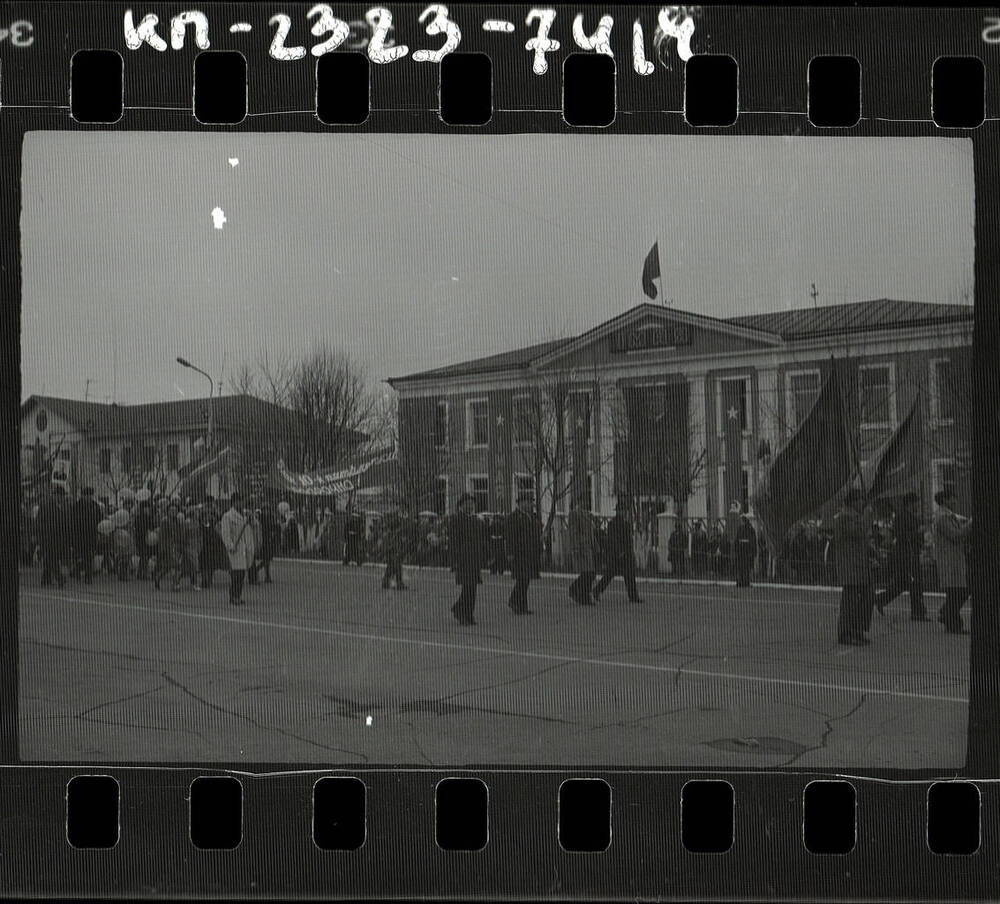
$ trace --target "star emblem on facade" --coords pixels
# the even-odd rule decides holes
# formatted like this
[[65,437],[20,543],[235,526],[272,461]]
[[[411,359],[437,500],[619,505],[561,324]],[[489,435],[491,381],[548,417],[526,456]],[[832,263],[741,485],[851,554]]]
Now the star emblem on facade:
[[502,426],[504,421],[503,415],[499,413],[496,420],[497,426]]
[[733,406],[728,409],[727,415],[730,420],[736,420],[739,415],[739,411]]

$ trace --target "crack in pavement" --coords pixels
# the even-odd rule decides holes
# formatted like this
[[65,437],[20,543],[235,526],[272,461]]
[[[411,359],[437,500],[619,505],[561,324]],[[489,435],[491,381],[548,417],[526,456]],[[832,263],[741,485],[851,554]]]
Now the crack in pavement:
[[[787,761],[778,765],[783,767],[790,766],[806,754],[819,749],[825,749],[828,739],[834,728],[833,723],[846,719],[858,712],[868,699],[868,693],[863,693],[858,703],[845,713],[834,717],[827,717],[824,723],[825,729],[820,739],[820,743],[804,750],[794,756]],[[827,715],[812,710],[816,715]],[[799,707],[804,709],[808,707]]]
[[233,711],[200,697],[179,681],[170,676],[166,671],[160,674],[168,683],[208,708],[239,718],[267,731],[273,731],[290,738],[304,742],[328,751],[349,754],[366,763],[370,761],[368,757],[355,751],[324,744],[307,737],[298,735],[286,729],[264,724],[250,716]]

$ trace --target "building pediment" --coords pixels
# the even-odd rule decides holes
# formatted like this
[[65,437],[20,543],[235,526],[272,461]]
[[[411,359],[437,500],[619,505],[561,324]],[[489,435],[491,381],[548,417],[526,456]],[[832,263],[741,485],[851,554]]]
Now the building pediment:
[[702,315],[649,305],[641,305],[536,359],[532,364],[538,368],[557,368],[585,363],[609,363],[637,358],[673,356],[686,357],[763,349],[783,344],[781,338],[769,332]]

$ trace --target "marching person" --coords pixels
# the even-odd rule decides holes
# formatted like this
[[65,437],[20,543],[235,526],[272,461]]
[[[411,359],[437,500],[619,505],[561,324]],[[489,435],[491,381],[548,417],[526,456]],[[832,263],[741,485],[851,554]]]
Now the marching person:
[[475,501],[471,494],[466,493],[459,498],[451,534],[452,538],[450,550],[456,583],[462,588],[459,598],[451,610],[458,623],[463,626],[475,625],[474,615],[477,587],[482,582],[480,571],[483,564],[483,530],[480,520],[474,515]]
[[507,517],[504,530],[504,544],[506,556],[514,579],[514,585],[509,598],[508,605],[515,614],[522,615],[534,614],[528,607],[527,594],[531,579],[537,576],[538,566],[542,548],[541,531],[533,510],[534,498],[532,492],[522,491],[518,496],[516,509]]
[[345,566],[355,561],[359,567],[363,566],[365,560],[364,537],[364,519],[362,515],[354,511],[353,505],[349,504],[347,512],[347,518],[344,530],[344,557],[343,562]]
[[197,507],[192,505],[187,510],[185,515],[177,514],[180,527],[179,538],[181,542],[180,551],[180,567],[178,575],[178,585],[180,579],[185,576],[189,578],[192,588],[197,591],[201,590],[201,579],[200,566],[202,546],[204,541],[202,527],[198,518],[199,513]]
[[103,518],[100,508],[94,499],[94,490],[90,486],[82,488],[80,496],[72,508],[73,544],[75,556],[74,573],[78,576],[82,576],[85,584],[92,584],[93,565],[97,546],[97,525]]
[[260,518],[262,537],[262,545],[260,553],[261,564],[264,576],[263,583],[272,583],[270,569],[272,560],[280,547],[281,537],[281,526],[270,503],[263,503]]
[[261,521],[262,508],[255,508],[248,516],[252,532],[253,544],[254,551],[251,563],[248,569],[247,578],[248,584],[256,586],[258,583],[258,574],[261,562],[263,547],[263,529]]
[[148,498],[142,498],[139,503],[134,520],[136,548],[139,559],[137,574],[138,580],[147,580],[149,572],[149,561],[152,551],[147,541],[147,536],[154,528],[156,524],[151,503]]
[[938,621],[942,623],[947,633],[968,633],[961,618],[960,611],[969,596],[967,584],[965,544],[972,530],[972,520],[956,513],[952,507],[955,500],[954,493],[948,489],[935,493],[934,500],[938,507],[933,523],[934,555],[937,567],[939,586],[945,590],[946,598],[938,616]]
[[406,590],[408,586],[404,583],[402,568],[404,560],[414,549],[416,538],[415,524],[409,514],[407,506],[403,503],[394,519],[386,526],[385,545],[387,562],[381,585],[383,590],[389,589],[390,580],[394,581],[396,590]]
[[587,497],[582,494],[575,498],[573,507],[570,514],[568,527],[571,565],[579,576],[569,585],[569,596],[580,605],[595,605],[591,596],[596,572],[597,541],[595,524],[589,511]]
[[621,575],[625,583],[629,601],[635,603],[644,602],[639,598],[636,582],[632,527],[628,518],[628,506],[626,501],[619,497],[614,516],[608,524],[607,533],[607,552],[605,572],[595,589],[593,595],[595,603],[599,603],[601,595],[616,575]]
[[735,500],[731,502],[730,508],[726,515],[724,532],[726,553],[725,568],[725,574],[735,576],[736,543],[743,513],[742,505],[739,501]]
[[43,567],[41,586],[49,586],[54,580],[60,588],[65,586],[65,578],[60,567],[60,558],[64,553],[69,540],[69,526],[67,513],[64,505],[65,493],[63,487],[58,485],[51,488],[39,506],[36,522],[38,537],[41,548]]
[[875,605],[880,614],[884,614],[884,608],[901,593],[908,590],[912,621],[928,621],[923,599],[923,589],[920,558],[920,552],[923,545],[923,530],[920,517],[920,497],[915,493],[908,493],[901,499],[892,521],[892,539],[888,560],[888,580],[886,588],[876,594]]
[[751,587],[750,577],[753,565],[758,549],[758,539],[749,516],[745,514],[741,516],[741,521],[736,536],[736,544],[734,557],[736,573],[736,587]]
[[179,586],[184,539],[179,517],[180,511],[178,503],[169,502],[165,514],[159,525],[156,552],[156,563],[152,577],[155,589],[160,590],[160,581],[167,576],[172,576],[172,590],[177,590]]
[[243,605],[242,593],[247,570],[252,564],[253,554],[252,528],[244,512],[244,506],[242,498],[238,492],[233,492],[230,501],[230,507],[220,519],[220,534],[229,558],[230,570],[230,580],[229,601],[231,605]]
[[842,589],[838,627],[838,644],[860,646],[871,643],[864,634],[870,624],[873,601],[871,590],[871,565],[869,555],[869,539],[873,518],[872,507],[864,505],[864,496],[860,490],[853,488],[846,490],[841,511],[834,518],[832,549],[837,577]]

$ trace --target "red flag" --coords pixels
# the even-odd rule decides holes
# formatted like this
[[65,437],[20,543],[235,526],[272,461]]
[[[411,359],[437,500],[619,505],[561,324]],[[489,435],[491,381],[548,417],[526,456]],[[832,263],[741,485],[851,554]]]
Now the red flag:
[[725,507],[727,511],[733,500],[743,504],[743,432],[746,421],[746,386],[744,379],[721,380],[721,390],[723,430],[723,450]]
[[651,299],[657,298],[657,291],[653,280],[661,277],[658,249],[658,242],[656,242],[650,250],[645,260],[642,276],[642,285],[644,293]]
[[862,469],[861,474],[850,479],[845,487],[852,486],[863,489],[869,499],[894,498],[911,492],[920,493],[923,476],[922,438],[920,400],[918,396],[903,420]]
[[802,518],[814,513],[840,492],[852,474],[853,448],[845,420],[843,399],[836,363],[832,361],[833,367],[809,412],[784,446],[778,451],[762,479],[753,501],[773,550],[778,551],[792,525]]

